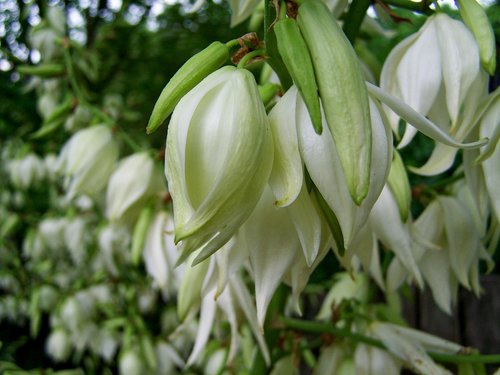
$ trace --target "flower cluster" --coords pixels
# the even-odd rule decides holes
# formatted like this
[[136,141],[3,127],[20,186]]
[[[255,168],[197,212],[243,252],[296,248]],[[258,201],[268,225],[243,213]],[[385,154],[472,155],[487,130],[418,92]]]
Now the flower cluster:
[[[399,42],[377,68],[365,43],[352,44],[356,36],[347,23],[355,24],[348,1],[266,1],[263,42],[252,33],[227,43],[215,42],[186,62],[167,84],[154,107],[146,132],[153,133],[170,115],[165,149],[153,150],[147,139],[133,136],[120,124],[126,110],[125,99],[111,92],[98,99],[84,93],[74,68],[71,42],[54,43],[53,38],[65,35],[65,24],[57,7],[30,36],[33,46],[42,53],[42,67],[25,67],[24,74],[40,75],[30,85],[37,89],[42,125],[28,140],[11,139],[2,144],[0,177],[7,182],[0,187],[0,257],[6,266],[0,266],[0,322],[29,325],[32,338],[48,332],[44,345],[49,358],[61,364],[83,362],[88,371],[117,369],[120,374],[182,374],[194,369],[202,373],[245,373],[299,374],[299,363],[319,374],[398,374],[405,368],[420,374],[449,374],[436,360],[441,355],[452,359],[471,349],[405,326],[400,307],[402,284],[429,288],[439,309],[451,315],[460,287],[481,295],[480,269],[494,269],[494,254],[500,237],[499,150],[500,89],[488,92],[488,75],[495,66],[489,27],[475,23],[484,14],[469,0],[458,1],[464,22],[435,11],[416,32]],[[258,3],[254,1],[230,1],[233,26],[252,16],[251,25],[260,24]],[[419,142],[428,142],[429,152],[415,164],[408,151]],[[370,18],[357,27],[387,37],[391,34]],[[97,80],[100,73],[83,59],[85,81]],[[435,178],[436,184],[415,184],[415,175]],[[343,29],[335,17],[347,10]],[[324,333],[314,341],[302,332]],[[55,136],[57,129],[68,136],[63,140]],[[383,302],[373,303],[375,289]],[[30,144],[51,139],[38,148]]]

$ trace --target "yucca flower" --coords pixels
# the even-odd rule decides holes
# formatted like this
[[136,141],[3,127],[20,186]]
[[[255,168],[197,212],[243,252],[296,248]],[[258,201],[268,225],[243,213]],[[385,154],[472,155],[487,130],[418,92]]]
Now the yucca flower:
[[228,66],[218,70],[207,77],[184,97],[175,108],[169,125],[166,150],[166,174],[169,188],[173,201],[176,242],[183,241],[184,250],[182,260],[198,248],[204,247],[197,261],[203,260],[228,242],[238,228],[248,217],[257,203],[268,180],[273,160],[273,149],[272,138],[265,109],[260,98],[255,80],[249,71]]
[[115,165],[118,155],[118,146],[114,140],[110,129],[104,125],[97,125],[79,131],[73,135],[63,148],[59,156],[59,170],[65,177],[65,185],[67,189],[67,194],[71,198],[77,195],[94,195],[103,189],[106,185]]

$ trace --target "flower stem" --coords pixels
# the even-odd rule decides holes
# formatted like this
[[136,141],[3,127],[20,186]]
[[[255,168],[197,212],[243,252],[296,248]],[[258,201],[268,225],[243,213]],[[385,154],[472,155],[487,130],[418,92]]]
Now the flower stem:
[[263,49],[257,49],[259,50],[255,50],[248,53],[242,58],[238,64],[237,68],[245,68],[245,67],[249,62],[251,60],[256,57],[263,56],[265,56],[265,50]]
[[427,14],[432,13],[432,11],[429,7],[430,4],[432,4],[432,1],[428,1],[424,0],[417,2],[416,2],[409,0],[384,0],[383,2],[388,5],[392,5],[401,8],[422,13]]
[[[379,340],[360,334],[352,332],[348,330],[337,328],[328,323],[308,321],[297,319],[285,318],[281,318],[281,322],[285,327],[296,330],[312,333],[328,333],[337,336],[346,338],[354,341],[359,342],[387,350],[384,344]],[[432,352],[427,352],[431,358],[437,361],[447,363],[476,363],[493,364],[500,363],[500,354],[485,355],[475,354],[448,354]]]
[[371,0],[354,0],[351,5],[343,23],[343,30],[345,34],[349,41],[353,44],[359,32],[362,22],[371,3]]
[[293,81],[284,64],[278,52],[276,37],[272,26],[276,19],[276,10],[272,3],[272,0],[265,0],[264,27],[265,42],[267,54],[269,57],[267,62],[277,74],[284,91],[286,91],[293,85]]

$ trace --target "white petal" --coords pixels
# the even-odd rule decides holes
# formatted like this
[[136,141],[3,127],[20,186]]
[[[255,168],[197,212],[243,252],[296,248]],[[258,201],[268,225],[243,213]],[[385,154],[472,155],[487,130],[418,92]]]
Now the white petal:
[[276,205],[281,206],[287,206],[295,200],[299,193],[303,183],[303,166],[299,151],[298,145],[296,121],[294,108],[297,106],[297,98],[298,92],[295,86],[292,86],[282,98],[277,103],[269,115],[270,125],[273,136],[274,148],[274,160],[269,183],[277,200]]
[[392,250],[412,275],[419,285],[422,285],[422,279],[415,260],[415,256],[413,252],[409,223],[403,223],[400,216],[397,204],[388,187],[385,186],[379,198],[375,204],[370,215],[369,221],[371,226],[379,239],[388,247]]
[[[461,105],[473,81],[479,72],[480,64],[479,51],[473,35],[461,21],[454,20],[447,15],[443,13],[436,15],[434,19],[436,26],[436,35],[443,60],[442,68],[443,74],[443,78],[446,89],[447,106],[453,122],[457,121]],[[423,55],[426,59],[428,55]]]
[[480,241],[477,231],[472,218],[467,210],[454,198],[441,196],[438,200],[443,210],[445,230],[448,245],[449,259],[451,267],[459,281],[467,288],[470,289],[468,274],[473,260],[478,253]]
[[200,315],[197,333],[193,349],[187,361],[187,365],[188,367],[197,361],[199,357],[202,353],[205,348],[209,338],[213,326],[215,315],[216,308],[216,304],[214,298],[214,291],[206,295],[203,299],[200,310]]
[[301,252],[301,246],[292,221],[286,208],[276,208],[273,204],[273,197],[271,191],[267,188],[253,213],[241,228],[240,232],[247,244],[251,266],[255,282],[255,287],[258,321],[262,328],[268,305],[273,295],[283,278],[285,273],[292,263],[297,252]]

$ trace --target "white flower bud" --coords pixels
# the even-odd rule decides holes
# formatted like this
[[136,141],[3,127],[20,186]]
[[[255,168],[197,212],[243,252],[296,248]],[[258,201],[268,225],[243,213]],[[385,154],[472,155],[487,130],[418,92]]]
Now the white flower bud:
[[119,375],[143,375],[147,373],[143,358],[139,354],[136,350],[127,350],[126,352],[121,354],[119,361]]
[[53,360],[57,362],[61,362],[66,361],[71,353],[72,348],[69,336],[63,329],[56,329],[50,334],[47,340],[46,345],[46,349],[47,353]]
[[118,154],[118,148],[112,137],[111,131],[106,125],[98,125],[80,131],[74,134],[71,138],[65,145],[59,157],[60,169],[62,173],[66,176],[66,185],[69,197],[72,198],[76,195],[81,194],[85,194],[92,195],[98,192],[106,185],[114,167]]
[[46,170],[43,160],[33,153],[30,153],[23,158],[10,161],[8,165],[8,169],[11,181],[16,188],[23,189],[27,189],[41,182],[45,178]]
[[111,220],[119,220],[123,219],[129,222],[136,218],[145,202],[149,198],[160,191],[165,189],[164,178],[160,170],[156,168],[154,161],[147,151],[134,154],[123,159],[113,173],[109,181],[106,198],[106,216]]
[[184,257],[196,249],[205,246],[196,261],[201,261],[227,243],[237,229],[248,217],[258,202],[269,176],[273,158],[272,138],[265,109],[259,96],[257,86],[251,73],[246,70],[232,67],[224,67],[208,76],[182,99],[174,110],[168,131],[166,157],[166,173],[170,191],[173,199],[176,241],[184,240]]

